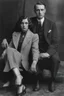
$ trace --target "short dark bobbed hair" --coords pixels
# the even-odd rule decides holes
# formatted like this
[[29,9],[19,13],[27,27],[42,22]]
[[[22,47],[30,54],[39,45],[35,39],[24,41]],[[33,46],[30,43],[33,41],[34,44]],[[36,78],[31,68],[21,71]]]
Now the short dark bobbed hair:
[[21,25],[23,19],[27,19],[29,24],[30,25],[31,25],[31,21],[30,18],[29,18],[26,16],[20,16],[19,20],[17,22],[15,27],[15,31],[20,31],[21,29],[20,25]]
[[23,19],[27,19],[29,24],[30,24],[30,19],[26,16],[21,16],[18,21],[19,24],[21,24]]

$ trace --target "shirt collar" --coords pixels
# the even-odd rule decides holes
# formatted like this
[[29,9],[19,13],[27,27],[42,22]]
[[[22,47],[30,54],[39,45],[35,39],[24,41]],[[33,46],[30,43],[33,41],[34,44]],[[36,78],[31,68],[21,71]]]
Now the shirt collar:
[[37,19],[39,23],[40,21],[42,26],[44,21],[44,16],[43,18],[39,20],[40,19]]

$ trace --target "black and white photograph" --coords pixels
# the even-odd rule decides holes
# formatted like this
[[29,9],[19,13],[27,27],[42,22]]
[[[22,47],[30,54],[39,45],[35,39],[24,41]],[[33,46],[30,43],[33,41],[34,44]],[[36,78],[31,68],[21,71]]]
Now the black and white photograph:
[[64,0],[0,0],[0,96],[64,96]]

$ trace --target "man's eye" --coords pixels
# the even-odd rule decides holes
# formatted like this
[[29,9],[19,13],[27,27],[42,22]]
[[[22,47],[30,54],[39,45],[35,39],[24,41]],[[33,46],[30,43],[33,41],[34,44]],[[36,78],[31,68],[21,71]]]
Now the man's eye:
[[41,10],[37,9],[36,11],[44,11],[44,9],[39,9]]
[[41,9],[42,12],[44,9]]
[[29,24],[27,22],[24,24]]

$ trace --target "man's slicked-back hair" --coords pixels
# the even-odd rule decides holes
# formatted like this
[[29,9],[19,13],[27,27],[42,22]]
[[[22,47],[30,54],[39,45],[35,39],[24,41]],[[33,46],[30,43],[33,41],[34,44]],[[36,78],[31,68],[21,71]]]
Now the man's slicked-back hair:
[[34,6],[34,12],[36,9],[36,5],[44,5],[46,9],[46,5],[45,2],[41,1],[38,1]]

